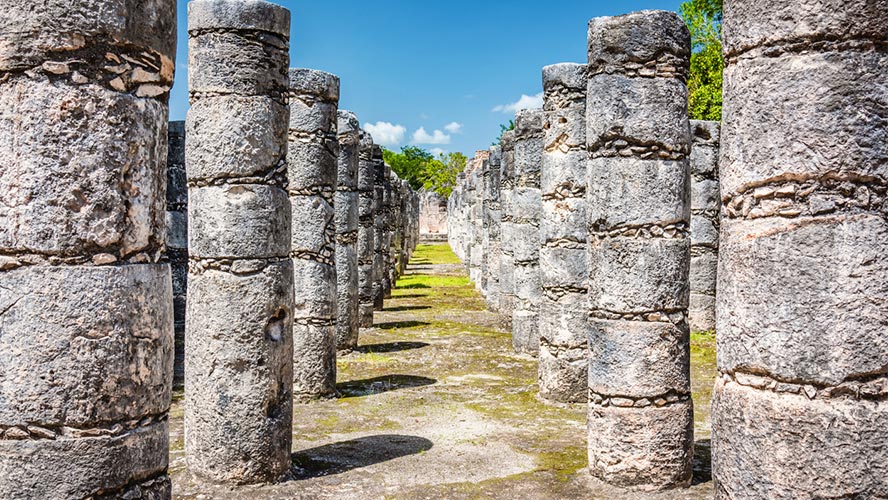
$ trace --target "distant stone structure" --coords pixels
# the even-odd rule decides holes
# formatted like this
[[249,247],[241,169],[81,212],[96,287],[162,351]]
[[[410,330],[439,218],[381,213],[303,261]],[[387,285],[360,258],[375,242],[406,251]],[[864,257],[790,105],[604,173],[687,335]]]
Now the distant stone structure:
[[436,193],[432,191],[422,190],[420,193],[420,233],[422,238],[428,240],[436,240],[438,236],[446,239],[447,233],[448,216],[447,209],[447,200]]
[[888,53],[886,49],[888,10],[885,2],[852,0],[835,7],[821,2],[797,0],[773,3],[726,1],[724,16],[724,50],[726,61],[720,171],[722,218],[717,294],[718,371],[713,403],[713,474],[717,499],[887,498],[888,494],[888,228],[885,199],[888,189]]
[[349,351],[357,347],[359,334],[359,293],[357,241],[358,233],[358,198],[357,183],[360,148],[360,126],[357,116],[349,111],[339,110],[337,120],[339,149],[336,194],[334,203],[335,215],[336,237],[335,259],[337,280],[337,326],[336,345],[338,350]]
[[542,109],[520,110],[515,117],[514,173],[514,186],[511,194],[512,238],[511,242],[514,266],[513,278],[515,298],[512,320],[513,346],[516,352],[530,354],[536,356],[539,350],[539,309],[542,296],[539,265],[539,230],[541,206],[540,177],[544,144],[543,129],[544,113]]
[[336,343],[337,294],[334,198],[337,184],[339,147],[337,135],[337,113],[340,83],[335,75],[312,69],[289,69],[289,94],[290,112],[287,162],[289,183],[288,190],[293,220],[292,227],[291,254],[293,261],[295,291],[293,337],[294,344],[293,395],[299,401],[334,395],[336,391]]
[[166,252],[172,274],[175,346],[174,351],[174,387],[184,387],[185,331],[185,324],[187,297],[188,254],[187,212],[188,198],[188,190],[185,163],[185,134],[186,127],[184,121],[169,122],[166,197],[166,225],[167,229]]
[[715,331],[715,316],[716,278],[720,219],[719,215],[720,205],[718,171],[719,137],[719,122],[691,120],[692,145],[690,158],[691,178],[691,244],[689,322],[691,331]]
[[113,3],[100,1],[46,2],[7,0],[0,13],[0,318],[0,498],[29,500],[65,498],[171,498],[168,464],[168,421],[173,373],[173,300],[169,265],[161,262],[166,237],[164,201],[168,98],[175,70],[175,1]]
[[236,484],[271,482],[282,478],[291,468],[292,414],[294,271],[290,257],[291,213],[287,192],[288,62],[289,10],[264,1],[194,0],[189,3],[189,32],[191,109],[188,114],[186,156],[189,191],[189,259],[186,361],[185,449],[189,472],[206,480]]
[[589,155],[587,197],[590,330],[588,439],[589,469],[592,476],[614,485],[650,490],[689,485],[693,447],[693,406],[690,395],[688,302],[689,298],[690,225],[690,175],[688,161],[690,146],[686,83],[690,53],[690,35],[684,22],[675,12],[645,11],[622,16],[597,18],[590,20],[586,128],[586,142]]
[[542,158],[541,181],[542,208],[540,217],[539,260],[542,295],[539,316],[539,388],[542,399],[560,402],[587,402],[588,390],[589,331],[587,317],[588,286],[586,204],[586,173],[587,161],[585,127],[586,99],[586,64],[562,63],[543,68],[545,122],[543,126],[545,141]]

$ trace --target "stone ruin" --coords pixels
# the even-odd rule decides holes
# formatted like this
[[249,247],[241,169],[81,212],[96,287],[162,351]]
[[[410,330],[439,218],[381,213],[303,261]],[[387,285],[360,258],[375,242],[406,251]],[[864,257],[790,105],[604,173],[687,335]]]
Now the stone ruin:
[[[686,26],[674,13],[648,11],[590,21],[587,64],[564,63],[543,68],[544,109],[518,112],[515,129],[469,165],[446,204],[448,240],[493,309],[512,330],[516,352],[538,357],[540,397],[550,402],[587,404],[589,474],[612,485],[651,491],[688,485],[693,451],[693,404],[690,397],[689,332],[717,330],[718,370],[713,403],[713,473],[716,499],[888,498],[888,338],[884,330],[888,300],[888,229],[885,216],[888,96],[888,7],[881,1],[851,0],[838,9],[803,1],[731,0],[725,3],[724,123],[688,121],[686,82],[691,47]],[[292,402],[336,395],[335,355],[356,348],[361,327],[369,327],[419,241],[426,199],[393,173],[355,115],[338,109],[339,78],[321,71],[289,68],[290,13],[264,0],[193,0],[188,7],[190,109],[187,122],[166,123],[175,65],[176,3],[172,0],[125,3],[106,0],[41,3],[10,0],[0,14],[0,321],[0,498],[170,498],[168,416],[174,383],[185,385],[186,456],[189,470],[205,481],[235,484],[277,482],[291,470]]]
[[[693,450],[693,404],[690,397],[689,331],[717,331],[718,371],[713,403],[713,474],[717,498],[880,498],[888,494],[886,442],[888,336],[884,333],[886,285],[884,195],[888,113],[885,45],[888,5],[857,1],[836,9],[799,0],[776,5],[736,0],[725,3],[725,52],[724,123],[688,121],[686,81],[690,54],[688,29],[674,13],[650,11],[590,21],[587,64],[557,64],[543,69],[544,109],[518,112],[515,131],[504,132],[488,177],[500,176],[499,190],[485,189],[481,199],[473,195],[472,176],[461,176],[449,202],[449,241],[480,284],[489,306],[511,327],[516,353],[538,354],[540,398],[554,402],[580,402],[588,405],[589,474],[615,486],[651,490],[689,485]],[[473,254],[474,205],[499,207],[499,225],[484,221],[486,257]],[[543,115],[544,146],[540,155],[531,145],[537,112]],[[527,271],[539,262],[537,288],[527,289],[535,277]],[[542,293],[538,311],[530,298]],[[529,173],[542,172],[535,184]]]

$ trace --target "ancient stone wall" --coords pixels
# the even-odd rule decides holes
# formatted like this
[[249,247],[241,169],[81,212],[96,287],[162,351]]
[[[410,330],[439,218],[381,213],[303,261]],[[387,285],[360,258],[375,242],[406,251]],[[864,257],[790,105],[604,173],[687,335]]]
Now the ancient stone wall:
[[276,481],[290,470],[293,357],[293,265],[290,258],[291,214],[287,191],[287,131],[289,112],[287,103],[289,11],[265,1],[193,0],[189,5],[189,31],[191,109],[188,114],[186,156],[189,191],[189,291],[187,309],[185,447],[189,471],[199,477],[216,482],[241,484]]
[[719,122],[691,120],[692,147],[690,159],[691,177],[691,243],[689,321],[691,331],[715,331],[715,325],[716,269],[717,271],[720,202],[718,176]]
[[294,381],[293,390],[294,398],[301,400],[333,395],[336,391],[336,321],[337,290],[335,241],[336,237],[334,202],[338,172],[337,112],[340,82],[335,75],[313,69],[289,69],[289,92],[290,112],[288,146],[288,190],[293,218],[291,248],[294,273]]
[[512,238],[511,242],[514,266],[513,277],[515,299],[512,321],[513,346],[516,352],[536,355],[539,350],[539,309],[542,295],[539,266],[539,230],[541,206],[540,177],[544,144],[543,129],[544,113],[542,109],[520,110],[515,117],[514,172],[514,186],[511,194]]
[[543,126],[545,142],[542,158],[541,183],[542,208],[540,218],[539,259],[542,294],[539,316],[540,347],[539,362],[539,388],[541,398],[559,402],[587,402],[588,345],[587,296],[588,267],[587,263],[587,229],[585,211],[587,153],[585,136],[586,86],[586,64],[562,63],[543,68],[545,122]]
[[645,11],[622,16],[595,18],[589,22],[589,46],[586,127],[586,142],[589,155],[587,201],[590,331],[588,440],[590,473],[597,478],[616,485],[654,490],[690,484],[693,441],[693,410],[690,396],[688,308],[690,244],[690,180],[688,158],[690,147],[686,81],[690,52],[690,37],[684,21],[673,12]]
[[726,61],[720,167],[722,221],[718,271],[717,319],[718,371],[713,403],[713,472],[717,498],[747,499],[888,498],[888,334],[888,223],[884,201],[888,190],[888,55],[885,35],[888,31],[888,3],[881,1],[852,0],[837,5],[801,0],[774,1],[725,1],[724,50]]
[[42,2],[7,0],[0,13],[0,317],[0,499],[86,498],[101,494],[116,497],[171,498],[168,464],[168,418],[173,372],[173,302],[169,264],[161,263],[166,237],[164,196],[166,181],[168,98],[175,70],[175,2],[126,3],[98,0],[90,2]]
[[334,202],[336,237],[335,259],[337,282],[337,298],[336,345],[338,350],[349,351],[357,347],[359,334],[359,294],[357,241],[358,233],[358,195],[357,184],[360,147],[360,126],[357,116],[352,112],[340,110],[337,117],[337,129],[339,148],[336,194]]
[[446,235],[448,224],[447,200],[442,199],[436,192],[424,190],[420,192],[421,197],[420,230],[422,235],[432,235],[441,234]]

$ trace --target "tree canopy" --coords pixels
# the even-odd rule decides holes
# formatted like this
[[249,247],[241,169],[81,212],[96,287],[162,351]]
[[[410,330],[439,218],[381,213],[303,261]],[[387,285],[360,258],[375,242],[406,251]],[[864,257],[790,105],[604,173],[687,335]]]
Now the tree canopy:
[[397,152],[386,149],[383,152],[384,160],[400,178],[405,180],[416,190],[424,188],[445,197],[449,197],[456,183],[456,176],[465,169],[467,162],[467,157],[459,152],[440,154],[436,157],[430,152],[416,146],[406,146],[401,148],[401,152]]
[[723,0],[687,0],[679,8],[679,13],[686,23],[691,34],[692,50],[688,82],[689,100],[689,115],[691,119],[708,120],[721,120],[722,90],[724,63],[722,54],[721,33],[723,6]]

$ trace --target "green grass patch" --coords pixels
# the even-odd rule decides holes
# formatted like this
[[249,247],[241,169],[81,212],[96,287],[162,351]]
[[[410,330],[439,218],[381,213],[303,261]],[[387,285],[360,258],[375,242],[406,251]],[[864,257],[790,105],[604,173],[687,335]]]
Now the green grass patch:
[[457,256],[453,252],[448,244],[426,244],[422,245],[418,245],[411,261],[419,261],[423,263],[436,264],[460,264],[461,262]]

